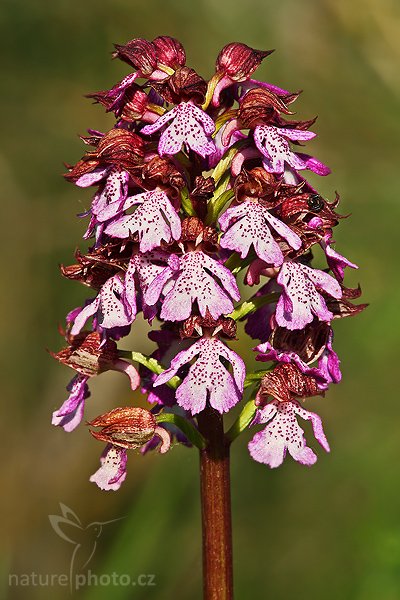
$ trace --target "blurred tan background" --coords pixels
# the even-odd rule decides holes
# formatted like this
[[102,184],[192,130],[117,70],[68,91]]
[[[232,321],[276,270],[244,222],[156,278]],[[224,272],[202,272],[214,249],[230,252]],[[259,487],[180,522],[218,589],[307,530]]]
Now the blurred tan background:
[[[398,377],[400,283],[398,271],[400,91],[400,4],[392,0],[246,0],[151,1],[126,0],[78,1],[2,0],[0,11],[2,69],[0,171],[2,198],[2,397],[4,406],[2,472],[0,560],[4,577],[0,597],[15,599],[70,598],[68,587],[8,585],[9,574],[67,574],[73,547],[53,532],[47,515],[60,513],[60,501],[73,509],[85,524],[127,517],[105,528],[89,568],[95,573],[154,574],[156,586],[89,586],[73,595],[88,600],[140,598],[179,599],[200,598],[201,578],[200,525],[197,452],[178,447],[165,457],[130,455],[127,481],[119,493],[103,493],[87,480],[97,466],[102,446],[90,438],[84,426],[69,435],[50,425],[51,412],[65,400],[65,386],[73,373],[53,361],[44,351],[61,347],[56,324],[87,295],[85,289],[60,277],[56,264],[70,262],[86,225],[74,216],[88,206],[90,195],[62,181],[63,161],[74,162],[82,155],[82,145],[76,135],[89,128],[108,128],[112,121],[82,94],[112,86],[128,69],[109,58],[113,42],[123,43],[133,37],[177,36],[185,45],[189,64],[209,78],[218,50],[229,41],[241,41],[256,48],[277,49],[257,73],[257,77],[291,90],[305,90],[296,107],[303,118],[320,115],[315,128],[319,135],[309,149],[333,168],[333,175],[318,182],[320,191],[331,199],[336,188],[342,195],[341,213],[353,213],[336,231],[337,249],[361,266],[358,272],[347,274],[347,285],[361,284],[370,308],[360,316],[336,324],[336,346],[342,359],[343,383],[309,405],[323,416],[332,451],[328,456],[319,451],[319,463],[309,470],[288,460],[275,472],[248,459],[246,434],[234,444],[232,469],[235,565],[237,598],[287,600],[294,597],[312,600],[397,600],[400,596],[400,412]],[[108,373],[92,383],[87,418],[133,400],[124,377]],[[131,340],[132,349],[146,351],[152,347],[143,340],[143,328],[139,323]]]

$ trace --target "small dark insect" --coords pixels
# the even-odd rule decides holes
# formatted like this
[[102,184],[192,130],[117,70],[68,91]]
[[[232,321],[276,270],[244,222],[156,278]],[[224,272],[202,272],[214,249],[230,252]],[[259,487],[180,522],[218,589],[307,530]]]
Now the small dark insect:
[[323,198],[318,194],[314,194],[309,197],[309,198],[307,202],[309,209],[313,211],[314,212],[320,212],[323,208],[325,203]]

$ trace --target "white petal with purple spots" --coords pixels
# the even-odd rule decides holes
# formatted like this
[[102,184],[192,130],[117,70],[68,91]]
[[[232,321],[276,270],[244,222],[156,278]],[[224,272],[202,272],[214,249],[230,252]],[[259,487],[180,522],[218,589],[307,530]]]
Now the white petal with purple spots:
[[123,448],[108,444],[100,458],[101,467],[90,477],[90,481],[96,484],[100,489],[107,491],[112,490],[118,490],[126,478],[127,451]]
[[214,144],[209,138],[215,128],[215,123],[205,112],[190,102],[186,103],[181,103],[159,118],[154,124],[148,125],[142,128],[141,132],[147,135],[152,134],[172,120],[172,122],[168,127],[161,135],[158,147],[160,155],[173,155],[179,152],[184,144],[204,158],[214,153],[216,149]]
[[[154,386],[162,385],[171,379],[181,367],[197,356],[196,360],[189,370],[188,374],[175,393],[178,405],[194,414],[201,412],[205,408],[207,399],[211,406],[221,413],[227,412],[241,400],[245,375],[245,365],[242,359],[217,338],[202,338],[187,349],[181,352],[172,360],[170,368],[156,378]],[[221,362],[221,356],[233,366],[233,377]]]
[[276,318],[278,325],[291,330],[302,329],[317,316],[319,320],[328,322],[333,318],[333,314],[328,310],[323,296],[319,293],[317,288],[323,289],[327,293],[337,299],[341,297],[342,293],[339,283],[330,275],[322,271],[314,269],[300,263],[290,262],[284,262],[277,278],[277,283],[282,286],[284,290],[278,301],[276,309]]
[[122,209],[126,209],[135,204],[139,205],[132,215],[125,215],[112,222],[105,228],[105,233],[114,237],[121,238],[127,238],[134,233],[138,233],[141,252],[148,252],[160,246],[162,240],[169,243],[173,240],[179,240],[181,233],[181,222],[179,217],[165,193],[160,190],[149,191],[127,199]]
[[315,437],[322,447],[329,453],[330,448],[323,430],[322,422],[319,416],[302,408],[298,401],[286,402],[281,402],[274,400],[257,413],[254,424],[267,423],[266,427],[255,435],[248,445],[252,458],[258,462],[266,464],[272,468],[276,468],[282,464],[287,452],[299,463],[310,466],[316,462],[317,457],[313,450],[307,446],[303,431],[299,425],[296,416],[311,421]]
[[242,258],[246,257],[252,244],[258,257],[267,263],[279,267],[283,261],[283,254],[277,241],[273,238],[270,227],[274,229],[295,249],[299,249],[301,245],[301,239],[286,225],[275,217],[265,208],[257,202],[246,200],[243,204],[229,208],[219,219],[219,223],[224,233],[220,241],[222,247],[239,252]]
[[[212,317],[216,319],[223,314],[229,314],[233,309],[232,297],[235,301],[240,299],[239,291],[234,277],[228,269],[201,251],[187,252],[179,258],[179,268],[167,267],[150,285],[145,295],[145,302],[151,305],[157,302],[161,293],[165,294],[160,317],[169,321],[182,321],[190,316],[193,302],[197,301],[201,316],[205,316],[208,309]],[[168,294],[166,288],[166,284],[170,284]],[[219,279],[221,284],[217,283],[215,276]]]

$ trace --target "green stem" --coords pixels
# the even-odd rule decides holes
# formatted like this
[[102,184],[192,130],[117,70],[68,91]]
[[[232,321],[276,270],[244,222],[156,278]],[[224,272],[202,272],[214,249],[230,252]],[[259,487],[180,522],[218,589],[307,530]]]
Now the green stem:
[[190,216],[196,216],[196,211],[195,211],[190,198],[189,193],[186,187],[181,190],[181,205],[186,214]]
[[254,400],[249,400],[245,405],[242,410],[237,419],[228,431],[225,436],[230,443],[235,439],[247,428],[253,419],[257,408],[254,403]]
[[212,198],[209,202],[207,207],[208,211],[206,219],[206,224],[210,224],[215,223],[220,213],[226,204],[234,195],[234,190],[226,190],[221,193],[217,196]]
[[271,303],[275,301],[279,298],[279,294],[275,293],[271,293],[263,296],[256,297],[248,301],[243,302],[230,314],[228,316],[236,321],[242,319],[246,316],[252,312],[265,305]]
[[157,415],[156,418],[157,423],[171,423],[178,427],[191,443],[199,449],[202,450],[206,447],[206,441],[199,431],[186,419],[180,415],[173,413],[168,413],[164,412]]

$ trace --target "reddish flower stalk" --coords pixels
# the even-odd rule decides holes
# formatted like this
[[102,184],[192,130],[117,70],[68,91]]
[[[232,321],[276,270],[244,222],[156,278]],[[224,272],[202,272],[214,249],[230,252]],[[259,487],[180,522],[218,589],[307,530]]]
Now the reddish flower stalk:
[[[112,88],[88,95],[116,116],[116,123],[108,133],[91,130],[82,140],[89,148],[80,161],[68,168],[66,179],[81,188],[94,187],[91,207],[81,216],[90,217],[83,239],[92,241],[86,253],[76,252],[77,264],[61,267],[64,276],[94,290],[89,299],[68,314],[65,335],[67,347],[52,355],[77,373],[68,386],[69,397],[53,415],[53,424],[71,432],[82,420],[91,378],[111,369],[127,374],[133,391],[140,386],[151,408],[118,407],[90,422],[92,437],[107,444],[91,481],[104,490],[118,490],[125,479],[128,451],[141,448],[142,454],[157,448],[162,455],[173,445],[196,446],[200,451],[205,599],[232,599],[232,554],[229,469],[229,446],[249,426],[263,425],[248,444],[251,458],[272,468],[280,466],[288,452],[300,464],[311,466],[318,457],[307,444],[298,419],[309,420],[321,448],[330,451],[320,417],[302,407],[309,397],[325,394],[330,385],[341,380],[340,361],[333,347],[333,320],[357,314],[366,306],[352,303],[362,292],[344,287],[344,269],[358,267],[334,249],[333,229],[343,217],[336,212],[339,197],[326,201],[304,177],[308,170],[323,177],[331,172],[325,164],[300,150],[303,142],[314,139],[314,120],[293,120],[291,106],[300,95],[252,78],[253,72],[272,51],[255,50],[241,43],[228,44],[218,55],[215,74],[208,82],[187,65],[185,51],[177,40],[164,36],[151,41],[136,39],[117,47],[114,56],[134,70]],[[117,342],[126,336],[140,311],[153,328],[148,337],[157,345],[151,356],[119,348]],[[245,334],[260,342],[254,349],[265,368],[250,373],[234,348],[238,321],[245,321]],[[326,258],[326,269],[314,268],[312,247],[319,246]],[[224,431],[223,414],[237,410],[237,418],[228,432]],[[244,290],[263,281],[263,285],[246,299],[238,284],[244,280]]]
[[208,600],[230,600],[233,596],[232,530],[231,515],[230,484],[230,442],[225,437],[223,427],[223,418],[215,409],[207,408],[199,415],[198,422],[199,428],[203,435],[208,441],[207,447],[200,451],[200,478],[203,540],[203,579],[204,597]]

